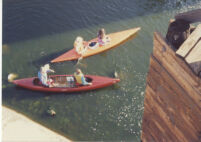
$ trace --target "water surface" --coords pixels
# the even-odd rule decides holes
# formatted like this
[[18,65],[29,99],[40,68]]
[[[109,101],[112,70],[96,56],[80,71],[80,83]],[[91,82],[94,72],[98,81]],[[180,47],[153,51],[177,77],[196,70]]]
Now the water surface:
[[[56,0],[3,0],[3,30],[2,73],[2,79],[3,87],[2,98],[3,104],[22,113],[41,124],[73,140],[91,140],[95,141],[102,140],[106,141],[113,140],[140,141],[141,125],[143,110],[143,103],[147,71],[149,66],[149,57],[152,51],[153,46],[152,41],[154,31],[160,31],[164,36],[168,26],[169,19],[177,13],[198,8],[201,6],[201,2],[197,0],[193,0],[187,1],[183,0],[131,0],[108,0]],[[90,74],[113,77],[113,74],[116,70],[121,80],[121,82],[113,86],[94,91],[78,93],[48,93],[34,92],[18,88],[7,82],[7,75],[10,73],[16,73],[22,78],[36,76],[39,67],[72,48],[74,40],[78,35],[82,36],[85,40],[89,40],[93,38],[97,35],[97,30],[104,27],[107,33],[115,32],[131,28],[138,27],[142,28],[137,37],[118,47],[109,51],[82,60],[78,65],[76,61],[59,63],[49,65],[59,74],[70,74],[74,72],[77,67],[81,68],[85,74]],[[46,112],[49,106],[53,107],[57,114],[54,118],[47,115]]]

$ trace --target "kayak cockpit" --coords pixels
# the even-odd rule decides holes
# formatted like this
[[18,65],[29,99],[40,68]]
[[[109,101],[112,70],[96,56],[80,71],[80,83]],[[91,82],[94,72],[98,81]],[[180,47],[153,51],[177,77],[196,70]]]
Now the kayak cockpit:
[[93,50],[99,48],[100,46],[97,41],[92,41],[94,42],[89,42],[88,44],[88,48]]

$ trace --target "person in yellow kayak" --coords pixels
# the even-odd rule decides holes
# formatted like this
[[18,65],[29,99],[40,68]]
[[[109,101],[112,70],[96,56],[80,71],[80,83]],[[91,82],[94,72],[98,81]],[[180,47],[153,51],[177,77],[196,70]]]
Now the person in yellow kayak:
[[97,41],[93,41],[88,44],[88,48],[91,49],[97,49],[99,47],[106,45],[110,42],[110,40],[109,36],[106,36],[105,31],[103,28],[99,30],[98,33]]
[[99,30],[98,33],[98,41],[99,45],[103,45],[101,46],[108,44],[110,42],[110,38],[107,36],[106,35],[104,28],[103,28]]
[[85,77],[84,76],[84,75],[80,69],[76,69],[76,73],[75,71],[74,76],[75,78],[77,83],[84,85],[92,85],[92,83],[86,81]]
[[74,46],[77,53],[82,56],[83,54],[87,49],[87,48],[84,44],[85,41],[84,41],[82,37],[78,36],[75,40],[74,42]]

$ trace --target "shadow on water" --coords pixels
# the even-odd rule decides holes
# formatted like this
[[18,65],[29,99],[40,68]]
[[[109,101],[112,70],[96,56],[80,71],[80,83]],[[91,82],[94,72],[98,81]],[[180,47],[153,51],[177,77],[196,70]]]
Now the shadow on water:
[[39,69],[40,66],[48,63],[51,63],[51,59],[52,60],[63,54],[68,51],[72,49],[65,49],[51,54],[49,54],[45,56],[41,56],[43,57],[39,58],[36,60],[29,62],[28,63],[29,65],[30,63],[36,65]]
[[3,89],[2,90],[2,95],[3,93],[2,98],[2,100],[13,100],[10,98],[15,98],[15,97],[19,99],[24,98],[22,99],[31,98],[39,97],[37,98],[44,97],[49,94],[45,93],[40,93],[33,91],[32,91],[18,87],[12,88],[14,87],[7,87]]
[[102,90],[114,90],[120,87],[117,85],[110,86],[103,88],[92,90],[81,92],[62,93],[52,92],[46,92],[34,91],[27,89],[16,86],[13,89],[13,85],[10,84],[12,83],[4,83],[5,86],[8,86],[2,89],[2,100],[13,100],[10,98],[15,98],[15,97],[20,100],[21,99],[25,99],[36,98],[41,99],[45,97],[57,96],[60,95],[60,96],[65,95],[70,96],[68,97],[75,96],[81,96],[96,92],[98,92]]
[[105,23],[117,21],[136,17],[164,10],[169,8],[167,5],[171,3],[171,8],[179,7],[181,2],[187,3],[186,0],[175,0],[173,3],[172,0],[132,0],[134,1],[126,0],[122,1],[122,0],[109,1],[105,0],[90,1],[84,0],[46,0],[17,0],[3,0],[3,43],[10,43],[18,41],[25,40],[42,36],[49,35],[62,32],[67,31],[75,30]]

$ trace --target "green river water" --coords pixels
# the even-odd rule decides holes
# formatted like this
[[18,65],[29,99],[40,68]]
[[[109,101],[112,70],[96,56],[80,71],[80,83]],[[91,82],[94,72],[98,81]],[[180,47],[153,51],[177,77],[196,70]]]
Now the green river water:
[[[122,141],[140,141],[142,117],[144,108],[143,107],[144,94],[146,83],[146,77],[149,65],[149,58],[153,48],[153,31],[160,31],[164,36],[168,27],[169,19],[174,17],[175,14],[201,7],[201,2],[197,0],[109,0],[30,0],[3,0],[3,37],[2,60],[2,101],[3,105],[7,106],[27,116],[33,120],[75,141]],[[135,27],[142,27],[137,37],[118,47],[109,51],[84,59],[78,64],[74,61],[60,63],[50,64],[51,68],[55,70],[57,74],[72,74],[76,68],[81,68],[85,74],[89,74],[112,77],[116,70],[121,80],[119,83],[113,86],[93,91],[77,93],[43,93],[17,88],[6,80],[9,73],[14,73],[18,74],[18,78],[24,78],[36,76],[40,66],[50,62],[51,60],[72,48],[74,40],[78,35],[83,36],[85,40],[89,40],[95,37],[99,28],[105,28],[106,32],[111,33]],[[46,114],[48,107],[52,107],[57,113],[55,117],[51,117]]]

